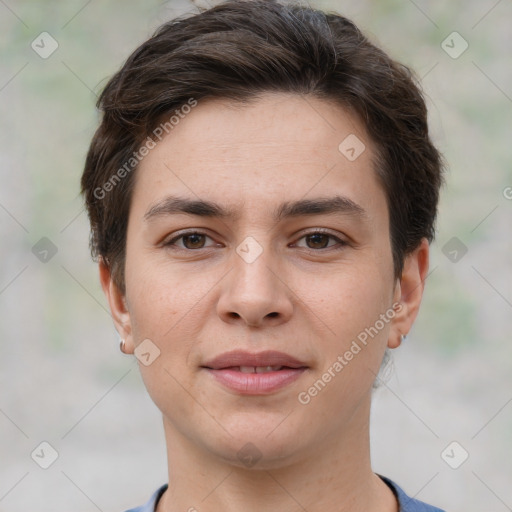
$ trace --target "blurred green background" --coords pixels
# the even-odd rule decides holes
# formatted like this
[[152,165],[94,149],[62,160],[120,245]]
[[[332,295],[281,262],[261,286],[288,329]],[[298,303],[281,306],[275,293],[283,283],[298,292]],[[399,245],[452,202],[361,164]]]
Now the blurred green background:
[[[88,248],[88,224],[79,193],[79,181],[88,144],[99,120],[94,103],[103,85],[129,54],[163,22],[182,13],[198,11],[189,1],[28,1],[0,0],[0,176],[0,511],[55,511],[121,510],[143,503],[167,478],[164,438],[159,413],[145,392],[135,361],[119,353],[118,341]],[[369,37],[398,60],[414,68],[428,98],[433,136],[449,165],[440,205],[437,238],[431,247],[431,273],[427,280],[422,310],[406,343],[394,353],[394,369],[390,380],[376,392],[372,414],[372,446],[375,471],[393,478],[411,494],[454,511],[512,510],[512,375],[512,188],[512,158],[510,148],[512,109],[512,3],[508,1],[318,1],[309,2],[315,7],[334,10],[354,20]],[[44,471],[30,455],[45,440],[59,452],[56,462]],[[458,469],[451,469],[440,454],[454,440],[470,455]],[[30,45],[47,31],[59,46],[49,57],[43,59]],[[32,249],[45,236],[58,252],[45,263],[35,256]],[[458,243],[458,261],[449,254]]]

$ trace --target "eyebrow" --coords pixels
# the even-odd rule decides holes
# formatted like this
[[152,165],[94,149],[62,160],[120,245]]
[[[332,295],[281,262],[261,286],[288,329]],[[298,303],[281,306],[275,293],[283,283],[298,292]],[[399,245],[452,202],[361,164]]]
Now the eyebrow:
[[[343,215],[355,218],[362,221],[369,221],[369,217],[365,209],[349,198],[338,195],[332,197],[324,198],[303,199],[291,202],[284,202],[273,212],[273,220],[278,222],[284,219],[302,216],[323,215]],[[176,214],[185,214],[205,217],[237,220],[240,216],[240,212],[233,208],[227,208],[215,202],[204,200],[197,200],[175,196],[167,196],[150,207],[144,215],[144,220],[149,221],[158,217]]]

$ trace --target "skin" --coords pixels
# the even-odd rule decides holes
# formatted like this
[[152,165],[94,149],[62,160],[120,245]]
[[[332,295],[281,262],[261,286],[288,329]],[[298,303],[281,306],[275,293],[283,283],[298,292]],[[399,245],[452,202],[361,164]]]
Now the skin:
[[[143,159],[137,172],[127,231],[126,290],[124,296],[114,284],[107,266],[100,261],[100,278],[118,331],[130,353],[148,337],[161,353],[148,367],[138,362],[147,391],[162,413],[169,463],[169,487],[158,504],[158,512],[192,511],[217,512],[273,510],[321,512],[398,511],[393,493],[371,470],[369,447],[369,418],[372,387],[386,347],[397,348],[402,334],[408,334],[418,312],[428,269],[429,247],[426,238],[406,259],[401,279],[394,280],[386,198],[373,169],[374,148],[359,120],[347,110],[325,100],[269,92],[245,107],[220,99],[202,101]],[[233,349],[283,351],[307,363],[310,368],[288,387],[266,396],[243,396],[220,385],[200,366],[213,357]],[[271,214],[282,202],[336,195],[346,196],[366,210],[365,220],[346,215],[307,215],[275,222]],[[373,325],[396,301],[401,303],[399,310],[356,356],[305,406],[298,401],[298,393],[308,390],[366,328]],[[224,219],[169,213],[146,221],[144,215],[153,204],[169,195],[214,201],[238,211],[238,218]],[[355,134],[367,148],[355,161],[349,161],[337,148],[349,134]],[[264,252],[250,264],[235,251],[248,235],[256,239]],[[250,441],[262,457],[250,468],[241,461],[236,453]],[[174,248],[164,245],[181,229],[199,230],[207,236],[176,240]],[[340,245],[336,238],[305,237],[321,227],[348,244]]]

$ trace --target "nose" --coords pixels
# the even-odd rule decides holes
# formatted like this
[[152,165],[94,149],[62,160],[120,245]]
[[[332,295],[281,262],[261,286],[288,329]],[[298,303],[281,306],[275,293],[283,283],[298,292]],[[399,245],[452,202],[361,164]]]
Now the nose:
[[254,261],[250,262],[246,261],[237,254],[233,255],[234,267],[222,282],[223,286],[217,307],[219,317],[227,323],[241,323],[251,327],[276,326],[289,320],[293,312],[293,293],[286,280],[286,275],[275,261],[265,257],[271,250],[267,249]]

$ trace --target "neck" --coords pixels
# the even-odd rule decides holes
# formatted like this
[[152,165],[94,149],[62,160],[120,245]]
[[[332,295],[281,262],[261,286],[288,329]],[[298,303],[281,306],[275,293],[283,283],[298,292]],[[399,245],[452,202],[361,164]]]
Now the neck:
[[369,401],[360,417],[367,419],[361,422],[355,417],[346,432],[335,432],[327,436],[308,453],[301,454],[288,463],[278,460],[261,460],[251,469],[241,467],[227,460],[221,460],[178,431],[164,417],[164,427],[167,445],[169,473],[169,486],[159,502],[157,512],[197,511],[206,512],[259,512],[263,510],[278,510],[284,512],[295,512],[302,509],[311,512],[398,512],[395,496],[387,486],[371,469],[369,447]]

